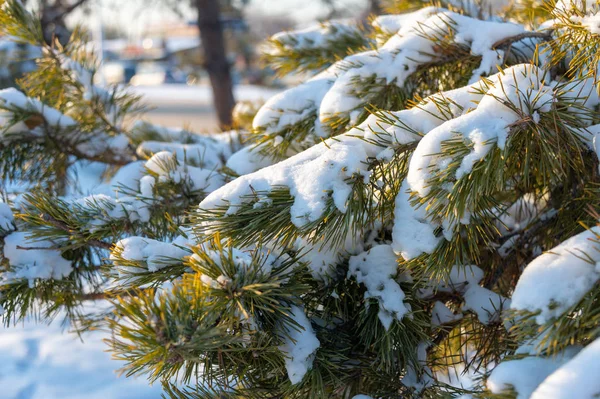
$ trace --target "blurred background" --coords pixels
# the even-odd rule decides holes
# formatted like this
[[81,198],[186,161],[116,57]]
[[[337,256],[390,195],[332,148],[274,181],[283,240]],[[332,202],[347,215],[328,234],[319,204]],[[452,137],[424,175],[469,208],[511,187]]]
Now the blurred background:
[[[285,87],[296,84],[302,77],[296,76],[278,78],[270,67],[260,62],[260,48],[263,41],[279,31],[306,27],[325,20],[343,18],[362,19],[381,8],[377,0],[128,0],[22,0],[30,8],[38,10],[45,35],[49,42],[55,37],[65,44],[76,25],[84,27],[90,35],[90,49],[96,53],[102,66],[98,79],[107,84],[130,84],[136,92],[145,95],[148,104],[154,108],[146,117],[149,121],[170,125],[187,125],[195,130],[207,130],[228,122],[226,116],[236,101],[265,99]],[[19,46],[0,37],[0,88],[12,86],[15,79],[36,65],[32,60],[38,50],[29,46]],[[222,35],[222,42],[213,32],[215,23],[219,24]],[[212,86],[216,86],[217,98],[213,99]]]
[[[379,13],[380,5],[378,0],[40,0],[23,0],[27,7],[38,12],[48,43],[55,37],[64,44],[79,24],[88,32],[90,50],[97,54],[100,67],[96,83],[129,85],[131,90],[142,95],[150,110],[143,118],[157,124],[186,128],[199,133],[225,128],[231,125],[231,111],[238,100],[260,102],[289,86],[293,86],[306,77],[294,75],[282,79],[276,76],[271,68],[260,61],[261,43],[271,35],[283,30],[303,28],[327,19],[338,18],[364,19],[371,13]],[[102,341],[106,333],[99,331],[80,337],[68,333],[58,318],[51,326],[38,325],[32,320],[8,329],[0,328],[0,399],[152,399],[161,397],[161,389],[142,379],[128,379],[115,373],[122,364],[111,359]],[[17,44],[0,36],[0,89],[13,86],[24,73],[37,67],[34,61],[40,50],[35,47]]]

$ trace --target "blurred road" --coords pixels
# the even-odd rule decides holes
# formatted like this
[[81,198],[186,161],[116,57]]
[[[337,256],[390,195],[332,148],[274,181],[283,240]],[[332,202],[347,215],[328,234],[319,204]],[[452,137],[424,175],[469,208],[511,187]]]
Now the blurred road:
[[[142,95],[145,103],[153,109],[142,118],[150,122],[170,127],[185,127],[196,132],[204,132],[215,131],[218,125],[213,106],[211,88],[207,86],[193,86],[171,84],[158,86],[143,86],[131,87],[132,92]],[[248,85],[237,85],[234,91],[235,99],[239,101],[264,101],[282,90]]]

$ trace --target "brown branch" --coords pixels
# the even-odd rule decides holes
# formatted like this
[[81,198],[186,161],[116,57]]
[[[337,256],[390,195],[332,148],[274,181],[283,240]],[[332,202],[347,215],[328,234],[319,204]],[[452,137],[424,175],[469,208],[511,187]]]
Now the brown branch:
[[78,0],[78,1],[63,9],[64,15],[68,14],[72,12],[77,8],[81,6],[87,2],[89,0]]
[[494,49],[514,43],[526,38],[540,38],[548,40],[552,39],[551,32],[546,31],[544,32],[526,32],[513,36],[502,39],[494,43],[491,48]]
[[75,230],[71,228],[65,223],[55,219],[47,214],[41,214],[40,218],[45,221],[52,226],[60,230],[67,232],[72,235],[76,236],[85,240],[87,244],[102,249],[111,250],[112,244],[96,239],[92,239],[88,237],[83,233],[79,231]]
[[[537,221],[524,230],[512,232],[500,238],[496,245],[499,248],[507,242],[516,236],[518,236],[518,238],[515,242],[509,252],[513,252],[514,248],[525,242],[527,242],[550,223],[554,222],[558,214],[558,212],[553,215],[538,219]],[[492,275],[487,279],[483,285],[486,288],[491,290],[502,276],[508,267],[513,264],[510,262],[502,262],[499,267],[494,270]]]
[[77,299],[84,301],[88,301],[105,300],[110,298],[119,297],[126,297],[137,296],[141,289],[129,289],[127,290],[113,291],[99,292],[95,292],[78,295]]

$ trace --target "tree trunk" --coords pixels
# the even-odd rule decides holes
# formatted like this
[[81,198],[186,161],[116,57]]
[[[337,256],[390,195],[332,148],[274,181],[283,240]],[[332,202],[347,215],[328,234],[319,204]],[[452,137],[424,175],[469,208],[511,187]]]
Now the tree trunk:
[[196,5],[198,13],[198,26],[200,31],[201,43],[204,50],[205,66],[211,82],[214,103],[221,128],[225,129],[231,127],[232,123],[232,111],[235,104],[233,93],[233,88],[230,70],[230,66],[226,56],[225,44],[222,26],[220,20],[219,0],[196,0]]
[[[52,45],[54,40],[58,40],[61,44],[65,45],[69,41],[71,33],[69,29],[66,27],[65,18],[75,10],[80,7],[86,4],[89,0],[75,0],[71,1],[61,0],[56,0],[52,2],[49,0],[41,0],[39,4],[41,16],[41,21],[40,21],[45,40],[47,44]],[[25,5],[28,1],[24,1]]]
[[369,8],[369,12],[370,14],[379,15],[381,14],[382,10],[379,0],[370,0]]

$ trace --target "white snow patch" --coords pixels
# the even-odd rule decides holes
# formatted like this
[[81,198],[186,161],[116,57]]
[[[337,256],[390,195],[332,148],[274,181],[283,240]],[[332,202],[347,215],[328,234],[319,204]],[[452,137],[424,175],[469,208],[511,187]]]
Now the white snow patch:
[[596,283],[600,278],[600,269],[598,265],[600,261],[600,246],[596,235],[600,233],[597,227],[570,238],[556,247],[538,257],[528,264],[517,283],[512,299],[511,309],[541,312],[535,318],[537,323],[541,325],[561,315],[578,302]]
[[384,327],[388,330],[394,319],[400,321],[410,310],[404,302],[405,295],[395,278],[398,273],[398,269],[397,256],[389,245],[380,245],[374,247],[367,251],[350,258],[349,265],[348,278],[354,276],[358,282],[364,285],[367,290],[364,295],[365,299],[374,298],[378,300],[380,309],[378,315],[380,320]]
[[63,258],[60,251],[52,248],[56,246],[53,242],[45,240],[29,240],[26,232],[15,232],[4,237],[4,256],[9,262],[13,270],[8,272],[1,273],[0,276],[5,284],[21,279],[25,279],[29,280],[30,286],[34,284],[35,279],[51,279],[60,280],[70,274],[73,269],[70,261]]
[[315,334],[309,320],[302,309],[296,306],[291,306],[291,316],[295,322],[300,326],[298,327],[286,327],[286,333],[281,334],[284,341],[284,345],[278,346],[285,358],[285,363],[289,378],[292,384],[296,384],[300,382],[311,368],[316,350],[320,347],[320,343]]
[[[496,366],[489,377],[486,382],[487,387],[492,393],[499,394],[511,388],[512,388],[518,393],[516,399],[529,399],[538,386],[551,374],[573,357],[577,352],[578,348],[571,348],[558,355],[553,357],[540,357],[532,356],[521,359],[505,361]],[[544,396],[544,399],[548,399],[549,397]],[[569,396],[575,398],[580,396]]]
[[569,361],[545,379],[533,393],[530,399],[569,399],[573,398],[582,399],[592,399],[597,398],[600,391],[600,355],[600,339],[597,339],[587,346]]

